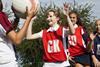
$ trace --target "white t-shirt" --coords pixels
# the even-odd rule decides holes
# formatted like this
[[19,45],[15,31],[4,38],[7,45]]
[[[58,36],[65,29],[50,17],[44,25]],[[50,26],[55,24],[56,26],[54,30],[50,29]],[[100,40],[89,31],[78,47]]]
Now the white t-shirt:
[[2,64],[10,62],[17,60],[16,59],[14,51],[12,44],[12,43],[9,38],[8,38],[6,34],[8,33],[13,29],[11,24],[8,20],[8,19],[4,13],[2,12],[0,12],[0,64]]
[[[2,10],[6,15],[8,17],[4,17],[6,16],[1,12],[0,13],[0,17],[1,15],[0,20],[0,67],[2,67],[3,64],[4,65],[6,64],[8,66],[7,64],[10,64],[11,62],[11,66],[9,67],[14,67],[12,63],[12,62],[16,63],[16,59],[14,50],[12,44],[12,43],[9,38],[8,38],[6,34],[10,31],[11,31],[12,28],[10,27],[12,26],[11,23],[12,22],[13,22],[15,17],[13,12],[12,9],[12,0],[1,0],[3,6],[3,10]],[[3,66],[4,67],[6,66]]]

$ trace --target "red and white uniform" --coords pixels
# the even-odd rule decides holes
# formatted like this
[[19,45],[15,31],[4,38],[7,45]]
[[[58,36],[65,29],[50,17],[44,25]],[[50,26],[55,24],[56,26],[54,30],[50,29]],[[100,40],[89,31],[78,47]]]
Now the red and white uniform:
[[61,27],[59,27],[57,31],[50,32],[52,31],[47,32],[47,30],[44,30],[43,33],[43,38],[42,36],[44,50],[44,56],[43,57],[44,61],[51,62],[58,62],[62,61],[60,62],[66,61],[67,58],[66,57],[64,50],[63,40],[62,35],[63,32],[62,31],[63,28]]
[[76,25],[74,26],[76,26],[75,30],[75,34],[71,35],[68,35],[68,38],[69,50],[71,56],[75,56],[85,53],[85,49],[86,47],[82,37],[82,34],[84,34],[83,28],[80,26],[79,27]]
[[45,62],[43,66],[44,67],[61,67],[70,66],[70,65],[67,59],[67,52],[65,55],[66,49],[67,48],[63,46],[66,45],[66,37],[65,37],[67,33],[66,34],[67,30],[63,27],[61,27],[57,24],[55,25],[54,26],[49,28],[50,29],[44,30],[43,30],[40,32],[34,34],[34,37],[37,38],[42,38],[44,51],[43,58],[44,62]]

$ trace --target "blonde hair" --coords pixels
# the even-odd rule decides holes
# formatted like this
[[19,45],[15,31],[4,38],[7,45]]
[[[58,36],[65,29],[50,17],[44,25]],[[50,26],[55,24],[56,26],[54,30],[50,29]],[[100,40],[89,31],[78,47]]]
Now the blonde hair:
[[99,21],[100,21],[100,19],[97,19],[95,23]]

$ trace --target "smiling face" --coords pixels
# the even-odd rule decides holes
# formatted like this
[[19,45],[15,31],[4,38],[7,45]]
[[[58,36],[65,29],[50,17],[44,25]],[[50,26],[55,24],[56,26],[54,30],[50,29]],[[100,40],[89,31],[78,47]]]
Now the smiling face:
[[75,23],[79,20],[77,20],[77,15],[74,13],[72,13],[69,15],[71,20],[73,24],[77,24]]
[[96,21],[96,24],[97,32],[100,33],[100,19]]
[[49,26],[53,26],[54,24],[58,22],[58,18],[55,14],[55,12],[51,11],[49,11],[47,17],[48,22],[49,20]]

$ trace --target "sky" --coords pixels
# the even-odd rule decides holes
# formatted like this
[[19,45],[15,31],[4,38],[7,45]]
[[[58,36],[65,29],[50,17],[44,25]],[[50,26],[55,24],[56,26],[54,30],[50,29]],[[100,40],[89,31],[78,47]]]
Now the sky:
[[[83,5],[87,3],[89,3],[89,4],[91,3],[95,6],[93,6],[91,11],[93,12],[92,15],[98,17],[96,18],[100,18],[100,0],[75,0],[79,5],[83,4]],[[62,6],[62,4],[66,1],[68,3],[72,3],[73,5],[74,0],[39,0],[42,5],[46,4],[50,4],[52,2],[56,4],[58,6]]]

